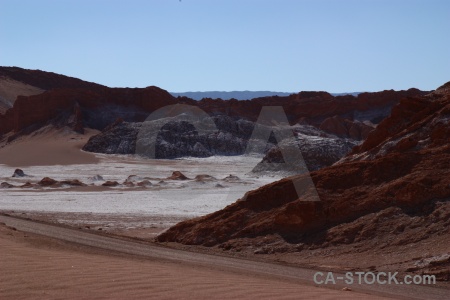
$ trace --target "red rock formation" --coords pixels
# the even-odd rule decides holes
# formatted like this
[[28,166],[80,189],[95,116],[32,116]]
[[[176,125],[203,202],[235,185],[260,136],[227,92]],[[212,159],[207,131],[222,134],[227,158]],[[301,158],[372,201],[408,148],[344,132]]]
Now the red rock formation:
[[[157,237],[158,241],[169,241],[210,246],[227,243],[228,247],[232,247],[240,241],[268,235],[275,235],[286,241],[302,241],[313,238],[320,232],[321,240],[327,240],[331,228],[337,225],[354,221],[364,216],[391,208],[399,209],[408,214],[428,214],[436,209],[436,200],[447,204],[450,197],[450,145],[447,140],[450,135],[450,95],[438,90],[426,97],[404,99],[395,108],[391,116],[385,120],[373,131],[365,142],[341,163],[310,173],[321,201],[309,201],[314,194],[310,188],[298,196],[292,181],[304,182],[308,175],[300,175],[284,179],[250,192],[242,199],[222,210],[206,216],[182,222]],[[448,230],[449,223],[447,218],[446,225]]]
[[116,181],[106,181],[106,182],[102,184],[102,186],[109,187],[115,187],[119,185],[120,184]]
[[[358,97],[350,96],[340,96],[334,97],[328,93],[324,92],[302,92],[286,97],[266,97],[243,101],[231,100],[224,101],[219,99],[204,99],[197,102],[199,107],[208,112],[213,113],[224,113],[233,116],[241,116],[253,121],[257,119],[262,106],[282,106],[287,114],[291,123],[304,122],[312,125],[319,126],[326,118],[338,116],[353,120],[355,111],[366,112],[373,110],[389,108],[398,103],[399,100],[408,96],[417,96],[425,94],[417,89],[411,89],[407,91],[386,91],[375,93],[362,93]],[[374,119],[381,115],[387,116],[380,112],[380,114],[375,114]]]
[[362,140],[366,139],[368,135],[375,127],[370,126],[358,121],[353,121],[337,116],[325,119],[318,128],[326,132],[334,134],[340,137],[347,138],[351,138],[355,140]]
[[4,116],[0,116],[0,134],[13,130],[17,132],[31,125],[45,123],[65,112],[74,112],[76,119],[74,126],[74,130],[80,130],[83,123],[83,110],[96,109],[101,111],[102,107],[114,105],[125,107],[132,107],[137,111],[142,110],[148,112],[153,111],[163,106],[176,103],[174,98],[167,92],[155,87],[151,87],[143,89],[107,89],[93,91],[84,89],[56,89],[45,92],[41,94],[27,97],[23,96],[18,97],[12,109],[8,110]]
[[44,178],[40,181],[38,183],[39,185],[44,186],[52,186],[58,184],[59,182],[51,178],[47,177]]
[[82,88],[94,90],[104,88],[106,87],[95,83],[88,82],[75,78],[58,74],[52,72],[48,72],[39,70],[32,70],[15,67],[0,67],[0,76],[8,77],[15,80],[46,90],[58,88]]
[[[174,98],[166,91],[153,86],[145,88],[110,88],[69,77],[42,71],[0,67],[0,76],[5,76],[47,90],[45,93],[28,97],[22,96],[17,99],[13,108],[8,110],[4,115],[0,115],[0,134],[8,132],[12,130],[19,131],[31,125],[45,123],[65,112],[75,112],[76,120],[73,129],[81,132],[81,126],[88,126],[98,129],[102,129],[121,116],[126,121],[143,121],[149,113],[166,105],[180,103],[196,105],[210,114],[220,113],[232,116],[236,116],[254,121],[256,120],[263,106],[282,106],[292,124],[299,122],[319,126],[328,118],[338,116],[352,121],[361,119],[370,120],[377,123],[389,114],[391,107],[404,97],[420,95],[424,93],[413,88],[407,91],[385,91],[377,93],[362,93],[358,97],[348,96],[341,96],[335,97],[325,92],[302,92],[286,97],[264,97],[246,101],[211,99],[204,99],[200,101],[195,101],[186,97]],[[367,128],[359,125],[349,125],[348,134],[362,138],[366,136]],[[96,123],[92,115],[103,115],[97,120],[104,120]],[[330,123],[326,127],[333,132],[340,129],[332,128]]]
[[85,186],[87,185],[77,179],[73,179],[71,180],[64,180],[59,183],[63,185],[76,186]]
[[184,174],[179,171],[174,171],[171,176],[166,179],[171,180],[187,180],[190,178],[187,178]]
[[83,114],[82,113],[81,108],[78,103],[75,103],[73,110],[73,119],[69,121],[71,122],[69,124],[73,131],[83,134],[84,132]]

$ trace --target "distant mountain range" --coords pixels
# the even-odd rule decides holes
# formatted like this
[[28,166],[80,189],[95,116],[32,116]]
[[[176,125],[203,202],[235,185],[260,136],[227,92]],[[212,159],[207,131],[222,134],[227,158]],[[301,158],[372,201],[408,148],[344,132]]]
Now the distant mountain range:
[[[262,97],[283,96],[288,96],[295,93],[284,92],[262,91],[228,91],[230,92],[222,91],[206,91],[204,92],[182,92],[178,93],[172,92],[171,93],[174,97],[183,96],[196,100],[200,100],[204,98],[210,98],[215,99],[219,98],[225,100],[233,99],[242,100],[250,100],[256,98]],[[354,92],[350,93],[330,93],[334,96],[350,95],[357,96],[361,92]]]

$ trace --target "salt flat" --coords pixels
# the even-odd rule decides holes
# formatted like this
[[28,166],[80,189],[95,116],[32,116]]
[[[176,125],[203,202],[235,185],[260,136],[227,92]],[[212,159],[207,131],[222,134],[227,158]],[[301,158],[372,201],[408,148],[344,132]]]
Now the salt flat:
[[[154,228],[148,232],[156,233],[182,220],[207,214],[219,210],[240,198],[248,191],[279,179],[279,177],[263,177],[249,174],[252,168],[260,161],[260,157],[239,156],[229,157],[187,158],[172,160],[151,160],[134,156],[114,155],[96,155],[100,162],[96,164],[36,166],[23,167],[24,172],[30,177],[11,178],[15,168],[0,164],[0,181],[18,186],[28,182],[37,182],[46,176],[58,180],[77,179],[95,188],[86,189],[73,187],[26,189],[20,188],[0,189],[0,210],[8,213],[25,215],[70,225],[89,226],[95,229],[100,228],[113,231],[117,230]],[[130,188],[123,185],[111,188],[106,188],[101,186],[106,180],[122,183],[131,175],[136,175],[131,178],[136,181],[146,178],[153,184],[145,188]],[[174,171],[181,171],[190,180],[166,180]],[[208,180],[195,180],[196,175],[206,174],[215,178]],[[94,177],[99,174],[103,180]]]

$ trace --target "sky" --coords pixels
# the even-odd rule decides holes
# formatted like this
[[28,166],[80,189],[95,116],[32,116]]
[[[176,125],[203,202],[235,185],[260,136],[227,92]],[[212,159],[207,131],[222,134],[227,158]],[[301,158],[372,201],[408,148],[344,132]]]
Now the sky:
[[414,87],[424,90],[432,90],[450,80],[450,1],[445,0],[227,0],[32,0],[0,0],[0,65],[44,70],[75,77],[113,87],[143,87],[155,85],[172,92],[255,90],[290,92],[310,90],[322,90],[335,93],[344,92],[377,91],[389,89],[399,90]]

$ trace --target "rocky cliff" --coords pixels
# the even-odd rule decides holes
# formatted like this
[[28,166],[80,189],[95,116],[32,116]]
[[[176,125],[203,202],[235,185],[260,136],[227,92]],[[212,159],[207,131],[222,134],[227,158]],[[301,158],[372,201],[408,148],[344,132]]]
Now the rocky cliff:
[[[219,245],[227,249],[239,247],[250,248],[264,244],[264,238],[276,239],[282,253],[312,247],[363,242],[373,247],[385,247],[389,245],[402,245],[439,235],[444,243],[449,243],[450,213],[450,145],[448,141],[450,134],[450,95],[445,87],[424,97],[410,97],[403,100],[394,108],[392,114],[373,131],[365,142],[339,163],[312,173],[290,177],[249,192],[241,199],[222,210],[206,216],[181,222],[160,235],[157,240],[209,246]],[[302,184],[308,182],[310,175],[316,188]],[[298,193],[293,183],[306,187]],[[319,202],[314,198],[316,192],[319,196]]]
[[[252,121],[256,121],[263,106],[282,106],[291,124],[301,123],[320,127],[325,120],[336,117],[346,119],[345,125],[349,127],[345,134],[354,137],[365,138],[367,128],[359,125],[348,125],[352,122],[359,121],[369,121],[376,124],[390,113],[390,109],[404,97],[423,95],[421,91],[414,89],[403,91],[386,91],[375,93],[362,93],[356,97],[349,95],[335,97],[325,92],[302,92],[285,97],[278,96],[258,98],[245,101],[232,100],[226,101],[218,99],[205,99],[197,101],[184,97],[175,98],[166,91],[156,87],[138,88],[111,88],[69,77],[53,73],[36,70],[28,70],[12,67],[0,67],[0,77],[16,81],[46,91],[40,95],[19,96],[15,102],[13,107],[0,115],[0,134],[12,131],[20,131],[31,125],[44,123],[48,122],[62,113],[75,110],[75,105],[79,106],[79,115],[84,126],[102,130],[117,119],[121,118],[129,122],[142,122],[150,112],[167,105],[178,103],[198,106],[210,115],[222,114],[235,118],[241,118]],[[325,122],[324,129],[336,134],[336,130],[330,127],[330,122]]]
[[[176,158],[185,156],[202,157],[206,157],[214,155],[240,155],[245,152],[247,141],[253,130],[254,123],[242,119],[234,120],[229,117],[220,115],[212,117],[217,129],[210,132],[198,132],[194,124],[184,121],[180,121],[175,118],[166,119],[158,125],[161,129],[157,133],[155,158]],[[82,150],[91,152],[111,154],[141,154],[136,152],[136,143],[139,133],[145,130],[141,123],[118,122],[101,133],[91,138]]]
[[[59,126],[67,126],[80,133],[87,127],[105,131],[98,136],[91,139],[84,149],[91,152],[126,154],[135,152],[136,136],[140,129],[138,122],[144,121],[151,112],[171,104],[186,104],[198,107],[213,117],[219,130],[214,133],[199,135],[187,124],[174,122],[167,124],[158,136],[157,157],[164,158],[171,158],[183,156],[239,155],[244,153],[255,122],[263,106],[282,106],[287,115],[288,121],[304,131],[297,133],[297,143],[303,154],[309,169],[314,170],[330,165],[338,160],[360,141],[365,139],[378,122],[390,113],[391,107],[405,97],[423,95],[421,91],[414,89],[403,91],[386,91],[375,93],[362,93],[356,97],[351,95],[335,96],[325,92],[302,92],[284,97],[277,96],[256,98],[247,101],[208,99],[197,101],[184,97],[175,98],[166,91],[153,86],[145,88],[111,88],[54,73],[16,68],[1,67],[0,77],[32,87],[44,92],[34,95],[18,95],[13,106],[0,116],[0,135],[12,131],[16,133],[29,132],[49,123]],[[280,147],[268,151],[274,142],[266,148],[267,155],[255,170],[257,172],[274,171],[295,172],[286,164],[281,164]],[[315,134],[309,135],[309,125],[319,128]],[[125,122],[115,127],[109,126],[119,119]],[[247,132],[243,136],[236,128],[248,128]]]
[[410,96],[419,96],[427,93],[416,89],[410,89],[406,91],[396,91],[390,90],[373,93],[361,93],[356,97],[351,95],[339,96],[335,97],[326,92],[301,92],[285,97],[265,97],[242,101],[234,100],[225,101],[218,99],[204,99],[195,103],[206,112],[215,114],[219,113],[231,116],[238,116],[252,121],[256,121],[263,106],[282,106],[288,117],[289,122],[292,124],[300,123],[313,125],[319,127],[325,120],[336,116],[353,121],[369,121],[374,124],[378,124],[383,119],[388,116],[392,107],[399,102],[402,98]]
[[[359,140],[348,138],[343,138],[326,132],[309,125],[296,125],[293,129],[295,140],[286,140],[271,147],[265,154],[262,160],[252,171],[257,174],[270,174],[275,172],[286,175],[291,175],[303,173],[307,170],[314,171],[331,165],[338,161],[353,149],[353,147],[359,144]],[[298,147],[301,152],[301,156],[294,155],[294,159],[288,163],[284,160],[282,152],[280,148],[284,148],[288,149],[293,146]]]
[[[198,157],[208,157],[214,155],[241,155],[246,153],[247,146],[255,126],[253,122],[241,119],[234,119],[227,116],[220,115],[212,117],[217,129],[210,132],[198,132],[194,124],[174,119],[166,119],[158,126],[162,128],[157,133],[155,157],[168,159],[187,156]],[[340,159],[359,143],[351,139],[344,139],[324,132],[310,125],[298,125],[293,128],[297,139],[292,143],[301,150],[302,155],[295,164],[285,164],[279,148],[282,144],[278,145],[276,140],[272,137],[267,141],[257,141],[263,143],[260,154],[267,153],[261,163],[256,166],[253,172],[261,174],[277,172],[285,174],[296,174],[303,171],[300,167],[304,166],[304,161],[309,170],[316,170],[334,163]],[[135,149],[139,134],[143,129],[142,123],[130,123],[119,120],[99,134],[91,138],[83,148],[84,151],[109,154],[141,154]]]

